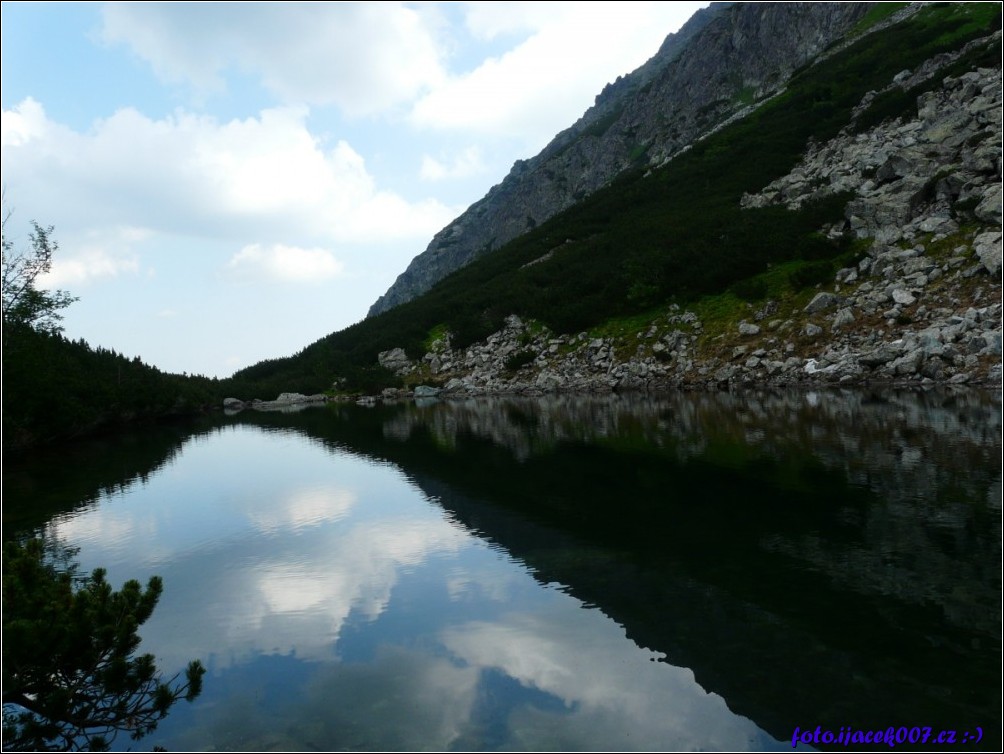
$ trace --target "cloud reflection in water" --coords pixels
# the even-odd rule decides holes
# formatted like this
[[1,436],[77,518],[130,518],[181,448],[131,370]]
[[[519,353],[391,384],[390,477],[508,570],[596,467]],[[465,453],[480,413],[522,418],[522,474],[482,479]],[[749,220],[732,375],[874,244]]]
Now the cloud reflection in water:
[[[143,630],[144,650],[154,652],[163,668],[181,667],[192,656],[205,659],[210,670],[203,698],[165,720],[153,743],[172,749],[437,749],[460,748],[570,749],[765,748],[776,744],[752,723],[730,712],[721,698],[703,691],[690,671],[656,661],[660,656],[636,646],[617,623],[557,588],[541,586],[523,565],[455,523],[396,468],[325,448],[296,436],[240,427],[185,447],[176,462],[128,492],[53,524],[55,532],[80,547],[83,564],[106,564],[124,577],[144,577],[143,569],[163,576],[166,587],[160,606]],[[234,457],[240,458],[240,473],[232,473]]]

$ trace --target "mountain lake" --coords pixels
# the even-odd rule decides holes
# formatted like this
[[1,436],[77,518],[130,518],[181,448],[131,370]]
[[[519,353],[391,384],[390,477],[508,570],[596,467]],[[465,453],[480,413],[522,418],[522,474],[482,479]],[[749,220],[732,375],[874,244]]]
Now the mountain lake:
[[139,634],[168,677],[197,657],[207,666],[203,694],[192,703],[179,702],[155,732],[138,742],[121,733],[116,748],[201,750],[730,750],[845,749],[817,737],[894,729],[899,749],[932,750],[919,736],[954,730],[960,750],[1001,749],[1001,396],[999,391],[850,389],[409,401],[365,406],[338,402],[291,412],[245,412],[139,429],[47,450],[4,466],[4,533],[35,531],[72,549],[83,572],[104,566],[112,584],[163,576],[165,594]]

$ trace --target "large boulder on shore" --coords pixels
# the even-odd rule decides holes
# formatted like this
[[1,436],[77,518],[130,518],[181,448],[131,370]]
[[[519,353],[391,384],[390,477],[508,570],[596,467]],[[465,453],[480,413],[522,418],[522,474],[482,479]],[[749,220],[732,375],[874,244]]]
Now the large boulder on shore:
[[298,393],[288,393],[284,392],[279,395],[274,402],[278,404],[290,404],[306,402],[308,399],[306,395]]
[[378,363],[383,367],[394,372],[409,367],[411,363],[406,353],[403,348],[398,347],[378,353]]

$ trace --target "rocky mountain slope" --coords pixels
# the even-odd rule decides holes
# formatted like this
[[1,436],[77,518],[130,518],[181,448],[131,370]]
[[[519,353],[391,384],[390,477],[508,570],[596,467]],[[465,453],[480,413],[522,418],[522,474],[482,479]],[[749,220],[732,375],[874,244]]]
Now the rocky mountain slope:
[[[644,389],[737,383],[773,384],[886,381],[898,382],[1001,383],[1002,130],[1002,69],[979,67],[953,76],[945,72],[972,51],[1000,49],[1000,31],[953,52],[934,57],[913,71],[900,71],[883,90],[867,92],[854,118],[833,140],[811,146],[794,170],[741,200],[744,207],[781,205],[793,210],[806,202],[839,192],[848,197],[843,221],[819,230],[830,235],[854,234],[863,249],[857,264],[839,270],[833,280],[787,298],[745,304],[738,317],[706,307],[684,312],[676,306],[641,323],[603,334],[560,335],[513,315],[501,331],[465,349],[454,349],[445,335],[419,360],[409,360],[401,348],[380,353],[380,363],[411,382],[438,385],[427,392],[470,394],[582,390]],[[919,90],[913,115],[888,119],[869,127],[864,122],[874,101]]]
[[427,291],[449,273],[498,248],[604,186],[631,167],[661,164],[706,132],[782,88],[792,72],[814,58],[845,35],[869,11],[870,3],[712,3],[666,40],[655,56],[639,69],[607,86],[580,120],[560,134],[535,158],[517,161],[507,177],[438,234],[369,311],[369,317],[384,312]]
[[[637,389],[745,384],[904,382],[999,383],[1001,379],[1001,20],[999,4],[874,4],[848,34],[786,78],[780,91],[741,110],[672,154],[624,171],[614,181],[495,251],[461,268],[420,296],[319,340],[293,356],[263,362],[232,377],[232,394],[264,397],[290,391],[360,395],[442,392],[464,394]],[[664,46],[673,63],[636,72],[652,88],[729,14],[734,21],[746,9],[716,8],[686,44]],[[560,156],[581,154],[587,142],[575,139]]]

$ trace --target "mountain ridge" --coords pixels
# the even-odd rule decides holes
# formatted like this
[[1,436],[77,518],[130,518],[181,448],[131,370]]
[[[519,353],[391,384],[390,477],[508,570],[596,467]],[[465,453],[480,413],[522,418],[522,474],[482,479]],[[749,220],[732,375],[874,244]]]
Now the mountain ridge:
[[369,318],[426,292],[448,274],[497,249],[603,187],[630,168],[659,165],[729,117],[778,90],[793,72],[838,40],[869,11],[871,4],[714,3],[696,13],[678,32],[669,35],[652,58],[637,69],[609,84],[597,95],[595,103],[574,124],[558,133],[538,155],[515,163],[506,178],[435,235],[425,251],[416,256],[388,291],[369,308]]

